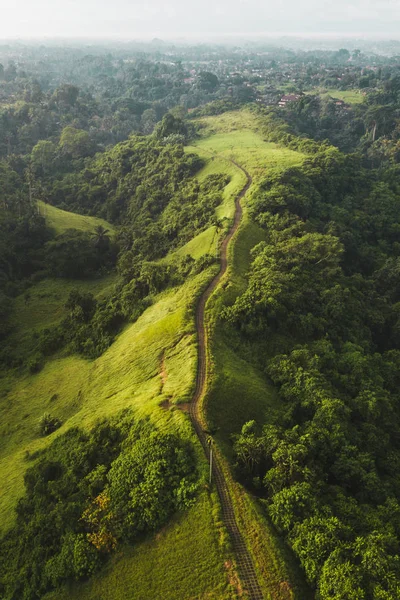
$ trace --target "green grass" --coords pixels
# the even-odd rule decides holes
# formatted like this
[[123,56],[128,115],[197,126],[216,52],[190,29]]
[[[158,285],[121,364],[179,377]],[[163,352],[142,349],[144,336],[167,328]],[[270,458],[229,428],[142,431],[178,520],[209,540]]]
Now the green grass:
[[365,98],[361,90],[356,89],[348,90],[338,90],[334,88],[321,88],[319,89],[315,89],[307,93],[314,95],[319,95],[323,97],[330,97],[342,100],[349,104],[360,104],[364,102]]
[[[32,452],[48,444],[51,439],[73,426],[80,425],[89,428],[98,418],[111,415],[126,407],[132,407],[139,416],[151,415],[156,422],[160,421],[164,425],[169,421],[182,428],[186,420],[180,411],[166,411],[158,405],[165,399],[160,374],[160,357],[165,351],[165,362],[168,375],[169,395],[174,403],[188,400],[192,389],[196,362],[196,350],[193,321],[187,306],[193,306],[199,289],[209,277],[209,273],[203,273],[187,283],[184,287],[160,295],[155,303],[132,325],[127,326],[107,352],[93,362],[74,356],[49,361],[39,374],[0,379],[0,476],[4,484],[0,501],[0,521],[3,525],[12,519],[11,505],[22,491],[22,477],[27,465],[24,456],[26,451]],[[43,412],[50,412],[60,417],[65,423],[58,432],[45,439],[37,437],[37,423]],[[13,475],[11,483],[7,476],[11,471]],[[177,361],[181,367],[174,368]]]
[[[235,243],[230,246],[230,261],[229,278],[224,286],[219,289],[211,300],[209,307],[210,312],[217,323],[213,338],[212,355],[213,359],[212,380],[212,392],[208,400],[208,415],[213,425],[219,429],[218,436],[228,452],[230,447],[226,443],[231,433],[238,433],[245,422],[252,419],[262,424],[266,419],[266,411],[272,409],[276,402],[276,394],[273,386],[269,384],[264,375],[253,366],[246,358],[242,341],[219,321],[217,316],[223,306],[233,303],[236,297],[246,289],[246,274],[251,261],[250,249],[265,238],[264,231],[250,220],[245,209],[241,226],[235,239]],[[238,353],[238,346],[242,347]]]
[[46,595],[46,600],[130,600],[135,599],[142,600],[213,599],[234,598],[233,590],[229,586],[226,573],[218,551],[219,543],[213,519],[213,498],[209,498],[207,493],[203,492],[198,499],[196,505],[186,513],[178,516],[165,528],[159,533],[134,547],[124,549],[100,575],[81,585],[72,586],[64,591]]
[[[215,156],[205,148],[200,148],[196,146],[187,146],[186,152],[195,152],[205,160],[206,164],[196,176],[201,181],[211,174],[226,174],[230,179],[223,192],[223,200],[220,206],[216,207],[216,215],[226,227],[233,219],[235,207],[235,199],[237,195],[246,183],[246,179],[242,171],[239,169],[228,160],[218,156]],[[212,226],[196,236],[186,244],[174,252],[169,255],[168,260],[172,260],[176,257],[181,257],[188,254],[197,259],[207,253],[215,256],[221,236],[226,234],[224,231],[217,232],[216,227]]]
[[33,330],[38,331],[56,324],[66,315],[65,304],[72,289],[79,289],[80,293],[90,292],[99,300],[111,294],[117,279],[115,275],[110,275],[106,277],[89,280],[80,280],[46,279],[39,282],[30,287],[27,292],[28,297],[23,293],[15,299],[13,305],[11,319],[14,330],[10,340],[19,347],[25,346]]
[[105,220],[95,217],[81,215],[63,210],[40,201],[38,202],[40,214],[45,217],[46,223],[57,235],[61,234],[68,229],[74,229],[90,233],[94,231],[97,226],[102,226],[109,231],[110,235],[114,233],[114,227]]
[[[263,420],[266,412],[276,401],[275,392],[263,374],[248,363],[242,353],[235,351],[232,338],[226,337],[223,326],[219,325],[215,331],[212,341],[213,382],[208,406],[210,417],[220,429],[223,438],[233,431],[238,431],[245,420],[252,418]],[[247,169],[252,176],[254,185],[271,169],[281,169],[300,164],[305,159],[303,154],[286,149],[264,140],[258,132],[260,128],[258,117],[248,111],[244,110],[200,119],[202,137],[195,144],[192,150],[196,150],[203,156],[212,153],[217,153],[218,167],[230,174],[235,167],[224,158],[232,159]],[[209,319],[215,324],[222,306],[233,303],[238,294],[244,291],[246,284],[246,274],[251,261],[251,249],[264,238],[264,231],[248,218],[245,198],[242,202],[244,209],[243,218],[238,232],[229,248],[229,270],[224,282],[209,301]],[[236,194],[243,186],[245,181],[243,177],[236,185]]]
[[[176,430],[194,443],[203,479],[207,470],[202,450],[193,433],[188,416],[178,405],[187,402],[192,396],[195,379],[197,356],[194,322],[194,309],[197,297],[215,271],[214,266],[178,288],[166,291],[154,298],[154,303],[135,323],[127,326],[107,352],[96,361],[87,361],[77,356],[59,357],[49,361],[38,375],[9,374],[0,380],[0,477],[2,481],[0,496],[0,527],[4,531],[13,524],[15,503],[23,493],[23,476],[30,463],[26,457],[48,445],[55,438],[74,426],[89,428],[100,418],[114,415],[124,408],[131,407],[138,418],[149,416],[159,428]],[[74,589],[56,593],[53,597],[99,598],[102,593],[109,598],[177,598],[234,598],[223,563],[228,553],[222,552],[221,541],[224,536],[218,517],[217,500],[203,488],[197,502],[189,511],[176,517],[172,523],[156,536],[145,540],[134,548],[124,548],[104,571],[85,586],[76,585]],[[114,287],[115,277],[111,276],[102,280],[82,281],[44,280],[31,287],[27,301],[23,295],[16,299],[14,309],[15,330],[11,339],[19,347],[28,349],[33,332],[55,324],[64,316],[63,306],[71,289],[77,287],[82,291],[90,291],[100,298],[107,295]],[[62,418],[63,426],[48,438],[38,438],[38,421],[45,411]],[[189,243],[196,258],[209,251],[207,236],[212,240],[215,234],[214,227]],[[73,226],[75,216],[56,209],[56,216],[66,220],[59,231]],[[233,199],[232,192],[224,196],[227,206]],[[166,374],[161,377],[162,364]],[[205,177],[206,167],[199,177]]]
[[[0,396],[0,477],[2,481],[0,504],[0,521],[4,530],[13,523],[13,507],[23,492],[23,474],[30,464],[25,455],[47,446],[54,438],[74,426],[89,428],[100,418],[113,415],[130,406],[138,418],[148,416],[163,430],[171,428],[194,442],[202,473],[207,469],[201,448],[193,434],[188,417],[176,404],[190,400],[194,385],[197,354],[193,320],[193,307],[200,291],[209,279],[213,268],[178,288],[162,293],[134,324],[128,326],[105,354],[95,361],[87,361],[75,356],[50,361],[39,374],[14,380],[1,379]],[[221,533],[215,522],[217,512],[214,500],[204,490],[193,508],[179,516],[155,538],[148,539],[133,549],[125,549],[102,574],[87,584],[54,596],[85,599],[99,598],[100,590],[104,598],[174,598],[176,593],[182,598],[231,598],[219,539]],[[59,416],[63,422],[62,428],[47,438],[39,438],[37,434],[38,419],[46,411]],[[163,355],[166,380],[161,379],[161,363]],[[148,573],[154,569],[154,573],[151,578]]]
[[209,175],[222,173],[228,176],[230,180],[223,193],[223,202],[216,210],[217,217],[220,219],[232,219],[234,215],[235,205],[235,199],[238,194],[246,183],[246,179],[242,171],[226,159],[221,156],[217,156],[205,146],[195,145],[197,146],[189,146],[186,150],[195,152],[208,162],[196,176],[201,182]]
[[279,169],[300,164],[304,158],[304,155],[264,140],[258,132],[260,128],[259,118],[248,111],[236,111],[227,113],[214,117],[206,117],[196,120],[202,127],[201,132],[202,138],[195,142],[195,146],[200,152],[205,151],[219,156],[217,157],[232,159],[247,170],[255,182],[264,176],[268,169]]

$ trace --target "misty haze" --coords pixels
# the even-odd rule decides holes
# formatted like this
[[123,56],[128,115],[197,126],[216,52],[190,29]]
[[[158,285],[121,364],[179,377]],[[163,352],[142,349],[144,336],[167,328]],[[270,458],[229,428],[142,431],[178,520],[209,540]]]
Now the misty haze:
[[98,38],[107,37],[123,39],[158,37],[167,38],[196,38],[218,34],[225,35],[284,34],[308,35],[316,34],[396,37],[400,24],[400,3],[396,0],[385,0],[378,2],[371,0],[357,0],[329,2],[325,0],[288,0],[284,3],[274,2],[260,2],[253,0],[222,0],[215,2],[187,3],[182,0],[139,2],[120,0],[111,3],[104,0],[37,0],[33,2],[26,0],[7,2],[3,8],[0,26],[0,38],[10,38],[73,37]]

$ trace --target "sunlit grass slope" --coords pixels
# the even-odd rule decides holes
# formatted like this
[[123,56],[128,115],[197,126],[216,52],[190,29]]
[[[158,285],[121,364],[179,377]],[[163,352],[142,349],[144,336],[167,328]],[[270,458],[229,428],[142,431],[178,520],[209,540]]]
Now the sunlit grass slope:
[[[147,416],[162,429],[171,428],[192,440],[198,453],[200,466],[204,470],[204,459],[185,412],[176,406],[191,399],[195,380],[197,353],[194,322],[194,311],[197,298],[217,267],[212,267],[178,288],[161,293],[135,323],[127,326],[107,352],[95,361],[87,361],[77,356],[59,357],[51,361],[37,375],[9,376],[0,380],[0,527],[5,529],[12,524],[14,505],[23,492],[23,475],[30,464],[29,455],[51,443],[52,439],[74,426],[91,427],[97,419],[113,415],[130,406],[138,418]],[[233,597],[227,582],[219,540],[220,532],[214,522],[218,518],[215,498],[203,489],[196,504],[152,538],[148,538],[132,549],[122,549],[104,571],[89,582],[49,596],[49,600],[72,598],[83,600],[228,598]],[[198,175],[200,179],[211,173],[226,173],[231,178],[216,216],[226,224],[233,218],[235,197],[245,183],[245,176],[226,158],[232,158],[245,166],[256,180],[268,169],[301,162],[302,156],[263,141],[258,134],[258,125],[252,113],[240,112],[202,120],[204,136],[195,144],[195,151],[209,160]],[[215,332],[212,345],[213,379],[209,405],[211,418],[220,425],[221,441],[226,432],[236,430],[245,419],[264,415],[277,402],[274,393],[265,378],[228,339],[220,325]],[[32,287],[29,300],[18,298],[16,303],[17,335],[24,344],[33,329],[39,330],[56,322],[63,316],[61,307],[70,289],[57,282],[45,281]],[[223,302],[231,302],[244,285],[251,247],[262,238],[263,232],[250,223],[245,211],[243,223],[231,249],[233,262],[228,284],[213,300],[209,313],[215,315]],[[176,254],[191,254],[196,258],[215,249],[217,242],[216,227],[211,227],[167,259],[173,261]],[[47,438],[38,438],[37,422],[45,411],[59,417],[63,420],[62,428]],[[83,286],[97,295],[108,294],[114,281],[110,278],[102,281],[85,282]],[[58,232],[72,227],[71,218],[88,219],[60,211],[55,213],[61,220]],[[253,543],[261,531],[255,527]]]
[[[213,164],[229,175],[238,170],[228,159],[232,160],[246,169],[252,177],[254,186],[270,169],[279,170],[300,164],[304,158],[303,154],[283,148],[264,140],[260,132],[262,128],[258,116],[249,111],[244,110],[224,113],[218,116],[201,118],[197,121],[201,126],[201,139],[197,140],[191,150],[196,151],[202,156],[217,155],[213,162],[207,164],[205,169],[210,169]],[[254,367],[244,361],[243,352],[237,353],[234,349],[234,340],[226,339],[223,327],[218,327],[212,339],[213,361],[213,386],[208,405],[209,417],[218,428],[222,437],[240,429],[242,424],[247,420],[255,418],[261,421],[265,418],[265,412],[275,403],[275,393],[263,374],[256,371]],[[211,318],[215,320],[222,305],[232,303],[238,294],[243,291],[246,284],[246,273],[251,261],[250,251],[256,244],[264,239],[264,232],[248,218],[245,198],[242,202],[244,210],[242,222],[234,241],[230,246],[230,267],[225,281],[211,300]],[[235,180],[235,193],[241,190],[247,180],[241,171],[242,177]]]
[[[12,515],[10,508],[22,490],[22,476],[28,465],[25,459],[25,453],[34,451],[46,445],[58,434],[75,425],[90,426],[100,417],[111,415],[126,407],[133,407],[139,416],[151,414],[155,421],[162,421],[163,426],[171,420],[182,429],[186,420],[180,411],[166,411],[158,406],[167,396],[164,392],[160,374],[161,355],[165,352],[165,367],[168,374],[168,395],[175,402],[187,400],[193,385],[193,375],[195,370],[196,352],[193,323],[188,308],[193,305],[199,289],[207,278],[207,274],[202,274],[177,290],[162,294],[153,305],[134,324],[127,326],[107,352],[95,361],[88,361],[76,356],[61,358],[48,362],[39,374],[1,380],[0,437],[0,476],[3,483],[0,504],[0,521],[3,525],[9,521]],[[65,423],[58,432],[47,438],[39,438],[37,434],[37,422],[45,410],[60,417]]]
[[[201,464],[203,455],[192,433],[187,414],[175,405],[190,400],[193,389],[197,356],[192,311],[197,295],[211,275],[210,271],[198,276],[180,288],[161,294],[150,308],[133,324],[127,327],[105,354],[95,361],[87,361],[75,356],[53,360],[39,374],[14,381],[2,381],[0,421],[0,476],[2,483],[0,503],[0,520],[3,527],[12,524],[14,504],[23,491],[23,475],[29,464],[27,455],[49,444],[53,438],[74,426],[91,427],[97,419],[115,414],[124,408],[131,407],[138,418],[149,416],[154,423],[164,430],[170,428],[195,442]],[[179,598],[231,598],[218,539],[219,531],[215,524],[215,507],[212,499],[204,489],[195,505],[153,539],[147,539],[135,548],[121,551],[108,569],[87,585],[65,593],[65,598],[174,598],[177,592]],[[61,417],[63,424],[62,428],[47,438],[39,438],[37,434],[38,419],[45,411]],[[164,372],[161,378],[162,363]]]
[[226,112],[220,116],[202,118],[197,121],[202,127],[201,132],[202,138],[196,142],[195,147],[200,151],[206,151],[234,160],[248,171],[255,182],[264,175],[267,169],[280,169],[300,163],[303,155],[273,143],[264,140],[260,133],[261,127],[259,117],[249,111]]
[[218,248],[219,241],[226,233],[226,229],[233,219],[235,208],[235,199],[237,195],[246,183],[246,179],[242,171],[229,161],[221,156],[216,156],[206,148],[202,149],[197,146],[189,146],[185,149],[189,152],[195,152],[205,160],[206,164],[196,176],[201,181],[211,174],[224,174],[229,178],[229,182],[225,187],[223,193],[223,200],[220,206],[216,207],[216,216],[223,227],[218,232],[216,226],[210,226],[168,257],[169,260],[188,254],[196,259],[205,254],[216,255]]
[[93,232],[97,226],[101,226],[108,230],[111,235],[114,231],[113,226],[105,220],[95,217],[87,216],[69,212],[58,208],[46,203],[40,201],[38,202],[40,214],[45,217],[46,223],[56,234],[61,234],[68,229],[74,229],[87,232]]

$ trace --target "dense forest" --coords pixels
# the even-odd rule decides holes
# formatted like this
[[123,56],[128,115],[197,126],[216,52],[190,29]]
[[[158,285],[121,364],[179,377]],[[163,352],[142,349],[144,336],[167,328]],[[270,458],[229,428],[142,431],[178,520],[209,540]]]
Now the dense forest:
[[333,147],[322,146],[319,150],[314,150],[301,167],[267,175],[252,196],[250,210],[253,219],[265,230],[266,240],[253,249],[247,289],[223,315],[238,330],[239,339],[257,348],[260,364],[279,391],[282,409],[269,424],[246,422],[234,442],[238,476],[262,497],[267,511],[276,527],[285,534],[320,599],[393,599],[400,595],[399,537],[400,450],[399,375],[400,358],[398,277],[400,214],[399,170],[396,166],[378,170],[364,168],[362,156],[345,155]]

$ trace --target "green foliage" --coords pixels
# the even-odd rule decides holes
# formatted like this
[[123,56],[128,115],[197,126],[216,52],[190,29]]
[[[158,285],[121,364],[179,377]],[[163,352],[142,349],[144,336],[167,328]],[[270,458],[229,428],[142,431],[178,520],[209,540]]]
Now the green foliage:
[[335,150],[323,149],[296,169],[268,175],[253,195],[250,208],[252,216],[265,230],[266,241],[254,247],[246,290],[221,314],[233,324],[246,344],[254,344],[259,350],[258,363],[278,388],[281,407],[260,432],[254,421],[245,424],[234,440],[238,476],[264,496],[264,505],[275,526],[284,533],[321,600],[337,598],[392,598],[397,597],[400,581],[397,499],[400,487],[397,466],[400,455],[397,432],[400,426],[397,367],[399,360],[399,340],[397,333],[398,280],[396,232],[400,223],[395,207],[399,200],[397,182],[388,183],[387,175],[363,171],[355,157],[345,157]]
[[[23,597],[28,600],[42,596],[50,589],[59,587],[63,582],[90,577],[103,563],[118,541],[133,540],[138,536],[157,529],[168,520],[175,511],[189,506],[196,491],[194,458],[190,447],[176,436],[160,433],[147,423],[134,423],[131,416],[126,413],[116,419],[101,422],[88,434],[76,428],[59,437],[39,457],[35,465],[28,470],[25,477],[25,495],[18,504],[16,524],[0,542],[0,556],[1,564],[0,587],[4,598]],[[48,425],[56,420],[46,414],[42,420]]]
[[43,367],[43,356],[37,353],[37,354],[32,357],[29,361],[28,364],[28,368],[30,373],[33,374],[40,372]]
[[101,269],[111,268],[116,257],[116,248],[110,249],[109,245],[99,245],[97,240],[85,233],[74,230],[68,230],[55,239],[48,242],[46,246],[46,261],[49,266],[48,268],[49,274],[55,277],[61,277],[73,279],[86,278],[95,274]]
[[44,176],[51,172],[56,155],[57,148],[53,142],[46,140],[40,140],[33,148],[31,154],[31,162],[35,173]]
[[[135,320],[151,303],[150,296],[158,293],[169,286],[181,284],[187,277],[195,275],[211,263],[205,258],[194,265],[186,265],[179,259],[168,265],[155,262],[170,251],[185,243],[209,225],[215,217],[215,208],[222,202],[222,192],[228,181],[224,176],[213,173],[199,182],[192,176],[203,162],[195,155],[185,153],[180,145],[162,143],[153,138],[133,138],[88,162],[84,170],[78,160],[74,168],[76,172],[59,179],[52,174],[47,175],[48,192],[65,193],[64,199],[71,197],[79,210],[107,210],[110,216],[122,223],[116,241],[105,222],[81,218],[42,203],[40,206],[45,215],[50,210],[49,224],[58,223],[53,232],[58,235],[49,240],[50,232],[45,229],[43,220],[28,207],[25,221],[20,220],[12,232],[16,242],[15,248],[9,242],[4,244],[4,257],[2,262],[0,244],[0,267],[4,263],[4,279],[16,279],[9,260],[22,263],[24,270],[19,277],[41,269],[44,275],[69,279],[84,279],[109,272],[117,262],[122,284],[114,295],[100,303],[89,317],[79,313],[82,306],[71,307],[68,317],[54,328],[48,328],[38,333],[35,348],[41,355],[40,361],[32,359],[29,367],[33,373],[44,365],[43,356],[48,356],[67,346],[70,351],[79,353],[89,358],[96,358],[108,348],[126,320]],[[50,147],[42,143],[35,149],[32,160],[36,166]],[[16,174],[4,168],[4,181],[12,186],[16,181]],[[33,173],[29,171],[29,189],[36,190],[38,183]],[[181,121],[170,114],[162,123],[175,125]],[[65,222],[78,229],[64,229],[59,226],[60,219]],[[76,133],[68,130],[62,138],[65,142]],[[2,303],[4,316],[8,316],[7,299]],[[20,230],[25,223],[27,231],[22,242]],[[5,323],[3,336],[10,332],[10,326]],[[19,253],[28,246],[28,252],[22,257]],[[32,267],[28,264],[32,251]]]
[[129,540],[135,539],[141,532],[158,529],[176,509],[190,506],[192,496],[196,488],[190,483],[194,467],[193,457],[187,454],[187,447],[182,443],[178,443],[175,436],[154,432],[147,437],[138,440],[129,451],[120,456],[113,464],[108,475],[109,484],[110,510],[115,520],[114,529],[120,537]]
[[182,136],[184,142],[188,134],[188,129],[186,125],[183,120],[177,117],[170,113],[167,113],[163,118],[160,123],[157,124],[154,131],[154,135],[158,140],[163,141],[171,140],[171,136]]
[[75,159],[84,157],[90,155],[92,148],[92,146],[88,132],[83,130],[79,130],[71,126],[66,126],[63,130],[60,137],[59,145],[62,153],[70,156]]

